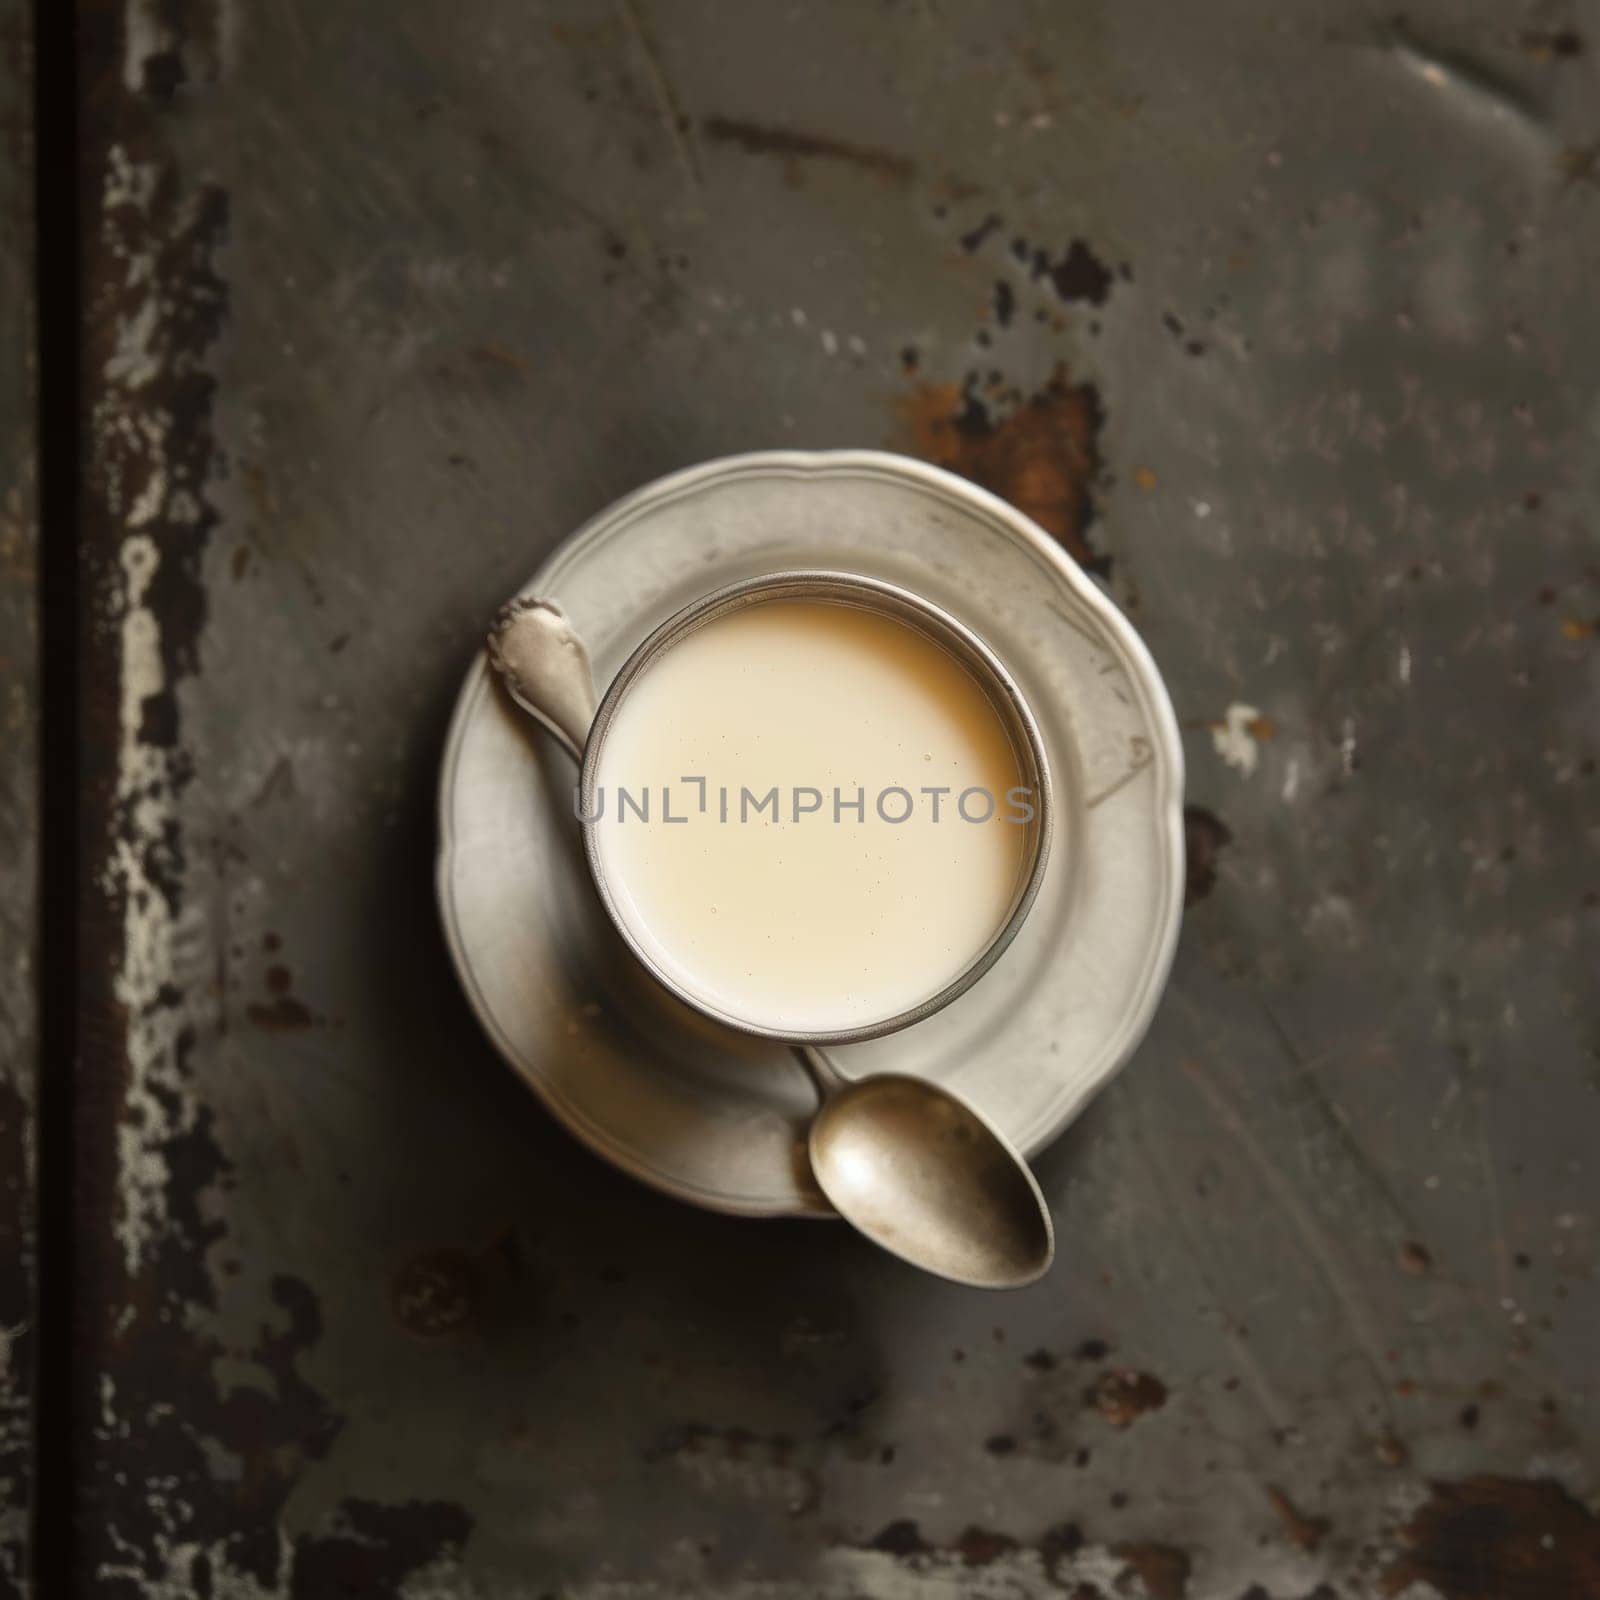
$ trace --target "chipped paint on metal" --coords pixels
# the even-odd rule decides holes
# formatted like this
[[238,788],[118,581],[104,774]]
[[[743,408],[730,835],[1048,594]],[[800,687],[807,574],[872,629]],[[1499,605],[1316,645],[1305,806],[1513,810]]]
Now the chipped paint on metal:
[[213,429],[214,367],[228,309],[217,260],[228,226],[228,197],[216,184],[191,180],[149,102],[164,103],[192,64],[201,75],[215,51],[220,10],[202,5],[171,24],[176,40],[154,74],[147,58],[136,101],[115,91],[115,63],[105,62],[107,119],[124,134],[106,143],[86,253],[90,297],[100,312],[88,339],[91,459],[86,491],[87,722],[107,736],[90,751],[86,806],[95,871],[85,902],[85,1005],[94,1042],[80,1131],[86,1174],[84,1280],[90,1305],[83,1376],[91,1470],[80,1485],[78,1572],[143,1600],[202,1594],[264,1600],[343,1592],[395,1593],[405,1577],[454,1560],[473,1526],[465,1510],[437,1501],[386,1504],[349,1497],[297,1529],[284,1513],[306,1467],[327,1457],[345,1420],[299,1370],[302,1356],[323,1335],[320,1302],[304,1281],[254,1258],[267,1280],[231,1292],[213,1249],[228,1237],[225,1196],[232,1169],[206,1091],[226,1025],[227,974],[216,958],[226,912],[208,790],[200,786],[184,715],[206,692],[201,672],[209,604],[203,555],[221,514],[212,496],[225,467]]
[[[1088,1542],[1069,1524],[1029,1544],[974,1526],[947,1544],[927,1544],[912,1523],[905,1523],[906,1541],[887,1548],[841,1544],[823,1550],[813,1576],[791,1579],[717,1574],[708,1568],[703,1552],[690,1541],[665,1555],[652,1577],[601,1576],[562,1587],[569,1600],[665,1600],[688,1592],[708,1600],[1043,1600],[1064,1595],[1079,1600],[1111,1600],[1120,1595],[1149,1600],[1234,1600],[1253,1580],[1271,1583],[1273,1593],[1305,1595],[1316,1586],[1318,1567],[1298,1551],[1277,1551],[1255,1558],[1202,1561],[1201,1581],[1190,1580],[1188,1554],[1160,1544]],[[458,1589],[406,1584],[403,1600],[456,1600]]]
[[124,89],[136,95],[144,90],[147,62],[172,48],[173,38],[170,28],[162,17],[156,0],[128,0],[124,14],[124,60],[122,77]]
[[168,96],[184,83],[217,81],[225,75],[236,54],[237,10],[231,0],[193,0],[180,12],[158,0],[126,0],[122,16],[121,86],[130,95]]
[[1261,719],[1261,711],[1253,705],[1237,702],[1228,707],[1221,722],[1211,728],[1213,748],[1226,764],[1248,778],[1257,770],[1259,749],[1256,731]]
[[177,982],[179,905],[169,876],[184,758],[177,747],[146,736],[146,711],[171,691],[159,620],[150,593],[163,559],[160,543],[147,529],[156,519],[192,526],[198,512],[192,494],[174,494],[168,448],[171,417],[142,403],[142,393],[161,370],[171,342],[171,285],[160,283],[149,231],[157,184],[156,169],[115,146],[109,153],[102,209],[103,248],[122,265],[127,301],[118,314],[93,427],[96,472],[125,524],[113,590],[103,602],[117,641],[119,735],[115,797],[120,822],[101,881],[122,912],[122,950],[112,989],[126,1016],[126,1088],[117,1127],[119,1212],[114,1226],[126,1274],[136,1278],[147,1262],[150,1243],[166,1227],[166,1193],[172,1176],[165,1152],[172,1139],[193,1130],[196,1107],[175,1060],[180,1039],[193,1020]]
[[124,1111],[118,1125],[120,1215],[114,1225],[128,1275],[137,1276],[145,1262],[147,1243],[165,1223],[164,1200],[171,1174],[163,1151],[172,1134],[192,1127],[193,1109],[172,1064],[178,1036],[186,1021],[182,1009],[158,1004],[173,982],[175,917],[168,901],[151,880],[146,863],[173,826],[173,812],[167,768],[168,753],[144,743],[140,735],[144,703],[165,688],[158,620],[146,601],[149,583],[160,560],[155,544],[141,534],[126,539],[120,556],[125,585],[121,598],[121,732],[118,798],[127,815],[126,831],[116,840],[107,873],[123,907],[123,960],[114,991],[128,1013],[127,1057],[129,1072]]
[[1354,718],[1348,716],[1342,720],[1339,750],[1341,771],[1344,778],[1349,779],[1355,775],[1357,760],[1357,749],[1356,726]]
[[204,1542],[157,1538],[153,1547],[138,1547],[120,1540],[113,1530],[112,1539],[122,1545],[123,1559],[100,1562],[95,1572],[96,1581],[105,1585],[125,1585],[142,1600],[196,1600],[195,1574],[202,1571],[216,1575],[211,1590],[215,1600],[286,1600],[292,1575],[292,1549],[282,1532],[272,1533],[278,1552],[277,1568],[270,1582],[263,1584],[254,1575],[233,1570],[228,1560],[228,1540],[220,1539]]

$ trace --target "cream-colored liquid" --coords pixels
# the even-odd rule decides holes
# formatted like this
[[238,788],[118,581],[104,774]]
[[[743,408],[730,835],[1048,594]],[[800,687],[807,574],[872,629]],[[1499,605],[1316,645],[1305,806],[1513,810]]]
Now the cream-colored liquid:
[[[780,600],[750,606],[703,627],[659,656],[624,696],[606,739],[597,773],[605,808],[595,836],[612,895],[643,943],[691,991],[748,1024],[783,1032],[842,1030],[895,1016],[943,989],[986,947],[1007,916],[1023,870],[1029,829],[1016,822],[1022,803],[1006,796],[1024,782],[1006,731],[984,693],[961,665],[921,633],[881,615],[841,604]],[[905,822],[883,821],[875,800],[893,785],[910,791],[915,806]],[[965,822],[957,811],[958,795],[976,787],[995,797],[991,821]],[[794,788],[821,790],[822,809],[793,817]],[[741,789],[758,799],[778,787],[778,819],[748,802],[741,822]],[[620,804],[619,785],[636,799],[649,790],[649,822]],[[865,817],[833,804],[835,787],[847,803],[865,790]],[[938,822],[924,789],[943,786]],[[906,810],[904,797],[884,801],[891,818]],[[683,823],[662,819],[662,787],[669,789],[668,810]],[[968,815],[983,816],[984,800],[969,797]]]

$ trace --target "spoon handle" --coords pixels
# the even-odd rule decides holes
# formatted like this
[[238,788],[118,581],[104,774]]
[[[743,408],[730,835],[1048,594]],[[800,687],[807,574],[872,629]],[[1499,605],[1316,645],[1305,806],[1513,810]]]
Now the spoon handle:
[[519,706],[541,723],[580,765],[598,702],[589,655],[581,638],[555,600],[523,596],[502,607],[488,632],[487,649],[490,662]]
[[817,1047],[805,1044],[792,1045],[793,1052],[807,1072],[818,1095],[819,1102],[825,1104],[831,1096],[847,1086],[848,1082],[829,1058]]

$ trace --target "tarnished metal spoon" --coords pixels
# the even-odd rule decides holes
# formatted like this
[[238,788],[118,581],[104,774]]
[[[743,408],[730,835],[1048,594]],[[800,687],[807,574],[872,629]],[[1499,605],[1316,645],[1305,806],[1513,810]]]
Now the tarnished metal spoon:
[[809,1155],[817,1183],[837,1211],[869,1239],[920,1268],[960,1283],[983,1288],[1021,1287],[1041,1277],[1053,1260],[1054,1238],[1050,1213],[1028,1164],[1005,1137],[961,1098],[933,1083],[904,1074],[876,1074],[850,1081],[813,1045],[792,1047],[809,1072],[821,1103],[809,1130]]
[[497,613],[486,640],[489,661],[515,703],[545,728],[580,766],[598,701],[587,649],[556,602],[529,596],[511,601]]
[[[1054,1259],[1054,1232],[1048,1208],[1028,1164],[1007,1138],[961,1098],[931,1082],[903,1074],[877,1074],[851,1081],[814,1045],[795,1043],[791,1045],[820,1097],[807,1146],[815,1180],[837,1212],[867,1238],[921,1269],[962,1284],[993,1289],[1020,1287],[1041,1277]],[[515,600],[498,613],[487,639],[489,661],[515,703],[543,726],[580,765],[597,702],[588,651],[559,606],[548,599]]]

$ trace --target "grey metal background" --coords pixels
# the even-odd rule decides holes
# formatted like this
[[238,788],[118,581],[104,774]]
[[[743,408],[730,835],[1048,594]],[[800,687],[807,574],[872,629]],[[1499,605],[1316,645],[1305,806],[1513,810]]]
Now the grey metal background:
[[[1393,1595],[1423,1583],[1450,1597],[1600,1593],[1595,1000],[1600,186],[1600,12],[1590,3],[1363,3],[797,4],[97,0],[83,8],[87,384],[85,744],[76,1584],[84,1595],[520,1596]],[[1138,1060],[1038,1165],[1059,1220],[1062,1258],[1044,1285],[998,1300],[921,1279],[832,1227],[731,1222],[670,1204],[603,1168],[563,1137],[493,1059],[450,981],[431,906],[432,787],[447,710],[486,617],[570,527],[647,477],[721,452],[782,445],[898,445],[958,465],[1037,514],[1099,570],[1152,645],[1188,731],[1193,902],[1169,997]],[[1255,708],[1253,772],[1222,760],[1212,729],[1237,704]],[[0,421],[26,447],[27,409],[13,349]],[[11,804],[6,841],[24,879],[30,821]]]

